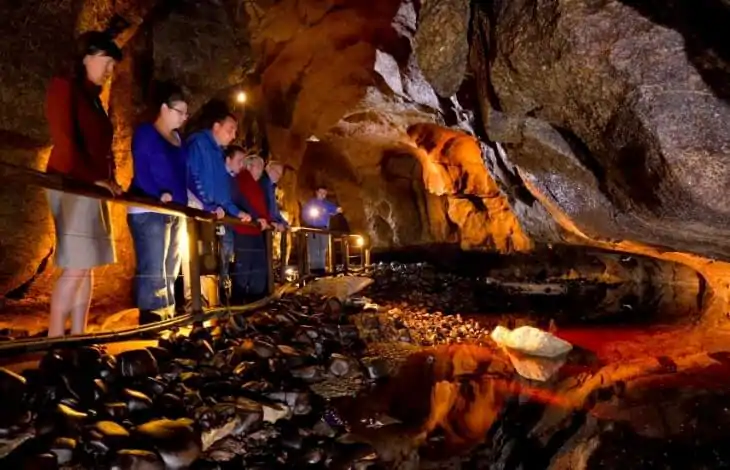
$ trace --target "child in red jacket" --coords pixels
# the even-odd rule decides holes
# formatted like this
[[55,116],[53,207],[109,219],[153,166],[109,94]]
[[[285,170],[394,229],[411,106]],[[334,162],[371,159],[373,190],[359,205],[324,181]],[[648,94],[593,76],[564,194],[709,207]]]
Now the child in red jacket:
[[250,302],[258,300],[266,295],[268,267],[265,241],[262,230],[268,229],[271,222],[271,217],[267,208],[266,196],[262,188],[258,183],[264,170],[264,160],[257,156],[248,156],[244,161],[244,168],[236,178],[238,193],[233,199],[250,214],[253,220],[258,222],[259,227],[249,226],[234,226],[234,243],[235,259],[231,276],[233,302],[237,304]]

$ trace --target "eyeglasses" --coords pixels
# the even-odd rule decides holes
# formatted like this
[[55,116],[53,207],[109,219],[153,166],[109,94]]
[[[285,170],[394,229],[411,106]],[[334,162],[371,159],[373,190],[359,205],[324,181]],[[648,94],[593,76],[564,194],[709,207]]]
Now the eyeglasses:
[[181,115],[182,117],[187,118],[189,117],[189,113],[186,111],[180,110],[176,108],[172,107],[168,108],[174,111],[175,111]]

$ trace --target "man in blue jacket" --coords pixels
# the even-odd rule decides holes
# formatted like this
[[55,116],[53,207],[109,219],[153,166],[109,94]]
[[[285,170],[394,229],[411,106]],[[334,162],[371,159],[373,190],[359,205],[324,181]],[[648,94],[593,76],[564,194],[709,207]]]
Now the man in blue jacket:
[[[342,208],[331,202],[326,199],[328,191],[324,186],[319,186],[316,191],[316,197],[310,200],[303,206],[302,215],[302,219],[306,227],[322,229],[328,230],[331,217],[342,212]],[[310,271],[314,274],[324,274],[326,265],[326,259],[329,239],[328,235],[310,233],[307,237],[307,244],[309,255]]]
[[[211,127],[192,134],[187,140],[188,160],[188,197],[190,206],[203,210],[216,212],[219,218],[228,215],[239,219],[244,222],[250,221],[252,217],[234,203],[231,188],[231,181],[236,172],[226,167],[226,161],[223,148],[227,146],[236,138],[238,123],[236,117],[226,110],[216,110],[217,114],[213,115]],[[227,274],[228,266],[233,255],[233,231],[223,226],[223,233],[221,237],[221,283],[224,287],[227,283]]]

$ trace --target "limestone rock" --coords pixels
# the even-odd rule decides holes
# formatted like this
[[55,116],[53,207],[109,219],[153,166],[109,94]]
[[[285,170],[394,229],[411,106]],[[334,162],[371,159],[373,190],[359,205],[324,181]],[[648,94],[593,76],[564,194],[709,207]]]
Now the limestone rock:
[[467,0],[431,0],[422,2],[419,14],[419,26],[415,38],[415,47],[419,66],[429,82],[440,96],[447,97],[457,92],[465,76],[467,69],[469,47],[468,40],[470,5]]
[[[618,1],[582,4],[565,1],[522,0],[494,3],[494,60],[490,75],[501,109],[515,115],[531,115],[552,126],[530,120],[525,121],[521,143],[505,143],[506,153],[527,182],[569,217],[590,238],[627,239],[723,259],[730,257],[727,228],[730,219],[723,189],[730,174],[730,167],[726,163],[730,146],[730,111],[726,99],[727,67],[726,43],[714,42],[697,19],[705,19],[714,24],[711,11],[701,9],[684,18],[680,7],[663,8],[646,6],[636,9]],[[714,53],[714,66],[703,59]]]

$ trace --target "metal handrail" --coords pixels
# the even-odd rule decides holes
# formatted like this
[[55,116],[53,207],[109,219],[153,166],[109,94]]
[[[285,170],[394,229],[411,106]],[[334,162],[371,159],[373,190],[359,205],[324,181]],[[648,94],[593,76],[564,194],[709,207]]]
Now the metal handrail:
[[219,219],[212,213],[175,203],[165,203],[149,198],[134,196],[126,193],[119,196],[114,195],[104,188],[96,185],[80,182],[59,174],[52,174],[26,167],[0,162],[0,169],[4,170],[19,176],[23,183],[96,199],[108,201],[124,205],[150,209],[171,215],[182,216],[205,222],[226,223],[224,224],[257,227],[259,225],[253,222],[243,222],[238,218],[227,216]]
[[[0,170],[15,175],[15,180],[31,185],[125,205],[145,208],[172,215],[185,217],[187,225],[190,252],[189,257],[190,268],[189,273],[193,316],[203,315],[200,260],[198,242],[200,238],[197,222],[212,223],[260,228],[256,222],[242,222],[240,219],[228,216],[219,219],[215,214],[175,203],[164,203],[154,199],[125,194],[116,197],[106,189],[96,185],[80,182],[59,174],[51,174],[23,166],[0,162]],[[291,227],[287,231],[305,236],[309,233],[320,233],[345,240],[355,234],[305,227]],[[268,264],[269,294],[274,293],[273,274],[273,256],[271,252],[271,229],[263,230],[266,238]],[[180,321],[190,321],[191,317],[184,319],[173,319],[158,328],[178,326]],[[286,237],[282,237],[282,253],[286,251]],[[306,278],[306,273],[300,271],[300,283]],[[369,250],[365,249],[367,258],[369,261]]]

